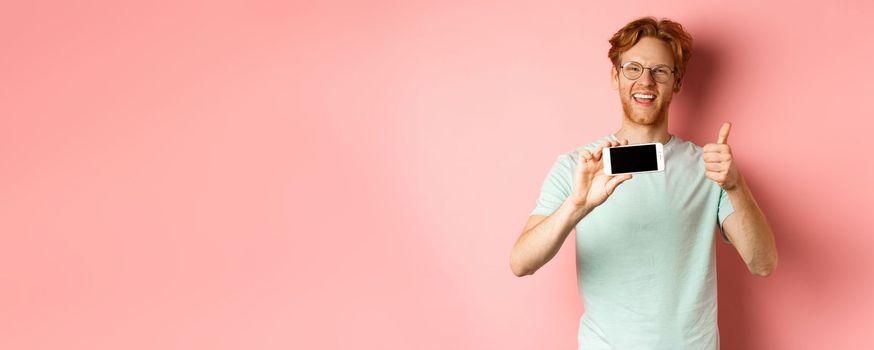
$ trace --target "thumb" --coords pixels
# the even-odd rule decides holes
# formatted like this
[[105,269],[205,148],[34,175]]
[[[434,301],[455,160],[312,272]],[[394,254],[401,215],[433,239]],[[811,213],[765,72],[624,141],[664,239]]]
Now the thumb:
[[719,132],[718,140],[717,143],[719,144],[723,144],[727,143],[728,138],[731,126],[731,122],[725,122],[721,128]]
[[613,193],[617,186],[623,182],[632,178],[632,174],[623,174],[625,175],[613,176],[607,181],[605,188],[607,194],[610,195]]

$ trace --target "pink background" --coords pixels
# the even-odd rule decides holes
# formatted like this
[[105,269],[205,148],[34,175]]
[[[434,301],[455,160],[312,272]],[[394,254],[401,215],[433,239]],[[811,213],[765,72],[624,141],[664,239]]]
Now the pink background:
[[724,349],[854,349],[874,347],[870,327],[874,303],[871,148],[874,39],[870,40],[872,6],[850,1],[787,2],[735,1],[717,3],[628,1],[606,6],[575,2],[514,1],[218,2],[17,1],[5,3],[0,14],[0,167],[0,349],[574,349],[580,313],[571,244],[535,275],[516,279],[508,267],[509,251],[534,205],[541,183],[556,155],[617,130],[621,112],[616,92],[610,89],[607,39],[624,23],[647,14],[677,19],[693,34],[697,43],[684,91],[674,99],[670,131],[699,144],[714,142],[722,121],[734,122],[729,144],[775,231],[781,260],[773,276],[763,279],[750,275],[731,245],[718,244],[720,323]]

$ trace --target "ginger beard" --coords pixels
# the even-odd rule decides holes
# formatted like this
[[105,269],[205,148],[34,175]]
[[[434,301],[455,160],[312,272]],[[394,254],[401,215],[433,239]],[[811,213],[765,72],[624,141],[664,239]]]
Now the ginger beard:
[[625,119],[640,125],[658,125],[666,121],[668,117],[668,111],[672,96],[672,91],[667,91],[667,93],[660,91],[654,101],[648,106],[636,102],[632,96],[633,91],[648,90],[657,90],[654,88],[645,89],[638,87],[635,83],[627,86],[623,86],[620,91],[620,98]]
[[[619,91],[619,95],[623,110],[625,121],[638,125],[651,126],[666,125],[668,116],[668,111],[674,89],[677,85],[677,77],[673,75],[667,81],[660,83],[655,81],[651,69],[645,69],[637,79],[630,80],[620,71],[618,65],[626,62],[633,61],[644,67],[653,67],[659,65],[674,67],[675,61],[670,45],[660,39],[652,37],[643,37],[633,46],[621,55],[619,61],[614,63],[612,81],[613,88]],[[641,93],[655,95],[655,100],[643,99],[635,100],[633,93]]]

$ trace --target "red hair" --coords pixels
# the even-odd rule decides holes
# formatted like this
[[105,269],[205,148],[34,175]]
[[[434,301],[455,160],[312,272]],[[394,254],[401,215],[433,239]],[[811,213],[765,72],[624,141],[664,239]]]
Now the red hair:
[[653,37],[661,40],[670,45],[674,60],[674,68],[677,79],[673,90],[678,91],[688,63],[691,56],[692,37],[679,23],[666,19],[657,20],[653,17],[642,17],[627,24],[614,34],[610,40],[611,47],[608,52],[608,56],[614,66],[618,66],[621,54],[627,51],[636,44],[642,37]]

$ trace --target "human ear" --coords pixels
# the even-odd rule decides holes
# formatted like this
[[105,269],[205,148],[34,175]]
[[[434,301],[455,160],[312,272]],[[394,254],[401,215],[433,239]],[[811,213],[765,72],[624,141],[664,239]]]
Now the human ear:
[[611,69],[611,81],[612,89],[617,91],[619,87],[618,72],[617,68],[614,64]]

